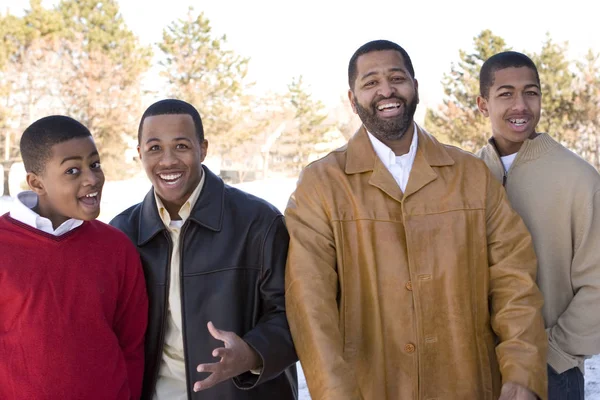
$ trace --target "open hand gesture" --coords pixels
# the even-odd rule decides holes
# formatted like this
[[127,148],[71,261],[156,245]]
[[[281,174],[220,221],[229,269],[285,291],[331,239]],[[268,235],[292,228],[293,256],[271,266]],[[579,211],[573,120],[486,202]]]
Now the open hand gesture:
[[207,372],[212,373],[205,380],[195,382],[194,387],[195,392],[207,389],[221,382],[232,378],[253,369],[260,367],[262,361],[259,355],[246,342],[233,332],[219,330],[209,321],[207,325],[210,333],[214,338],[224,343],[224,347],[220,347],[213,350],[212,356],[221,358],[219,362],[202,364],[198,365],[197,372]]

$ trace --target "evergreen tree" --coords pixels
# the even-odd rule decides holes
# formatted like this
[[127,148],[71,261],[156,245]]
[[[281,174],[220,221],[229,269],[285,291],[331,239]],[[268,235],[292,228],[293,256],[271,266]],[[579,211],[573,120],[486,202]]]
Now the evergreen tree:
[[161,62],[163,76],[168,80],[168,95],[188,102],[196,107],[200,112],[205,132],[211,143],[211,148],[218,153],[224,153],[250,136],[250,132],[244,128],[244,117],[252,113],[251,99],[247,92],[252,85],[246,80],[249,59],[240,56],[228,48],[226,35],[218,36],[213,35],[209,19],[202,13],[196,14],[190,6],[186,18],[172,22],[163,32],[163,41],[158,45],[164,56]]
[[479,94],[479,73],[484,61],[496,53],[509,50],[509,48],[501,37],[495,35],[489,30],[484,30],[474,38],[474,48],[472,52],[459,50],[459,64],[452,64],[450,73],[444,75],[442,82],[445,95],[442,106],[437,110],[427,109],[425,119],[425,128],[441,140],[457,144],[467,150],[474,151],[484,146],[490,135],[489,122],[482,116],[477,107],[476,99]]

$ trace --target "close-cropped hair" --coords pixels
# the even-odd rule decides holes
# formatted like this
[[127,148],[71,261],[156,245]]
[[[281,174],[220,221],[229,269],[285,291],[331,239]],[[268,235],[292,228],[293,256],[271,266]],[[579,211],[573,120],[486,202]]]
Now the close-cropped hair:
[[146,109],[140,120],[138,131],[138,143],[141,143],[141,139],[144,121],[147,117],[163,115],[172,115],[183,114],[191,116],[194,123],[196,134],[200,143],[204,142],[204,134],[202,122],[200,115],[194,106],[184,101],[176,99],[166,99],[154,103]]
[[24,131],[20,141],[20,150],[25,169],[29,173],[42,174],[45,169],[46,164],[52,155],[52,147],[57,144],[62,143],[75,138],[83,138],[92,136],[88,128],[78,121],[70,117],[62,115],[52,115],[40,119],[34,122],[28,127]]
[[480,90],[480,94],[483,98],[488,99],[490,88],[493,86],[496,72],[503,69],[510,68],[516,68],[527,67],[534,71],[538,86],[540,86],[540,80],[537,68],[534,62],[527,55],[514,51],[507,51],[505,52],[497,53],[485,61],[480,71],[479,82]]
[[348,81],[350,89],[354,90],[354,84],[357,77],[357,60],[362,55],[376,51],[392,50],[397,51],[400,53],[404,61],[406,67],[411,77],[414,79],[415,74],[411,59],[407,52],[399,45],[393,42],[386,40],[374,40],[376,41],[371,41],[363,45],[354,53],[349,62],[348,69]]

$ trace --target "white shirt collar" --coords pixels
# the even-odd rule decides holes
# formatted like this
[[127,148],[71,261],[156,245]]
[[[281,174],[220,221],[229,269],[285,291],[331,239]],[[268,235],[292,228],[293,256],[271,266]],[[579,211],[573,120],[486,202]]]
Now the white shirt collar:
[[26,225],[52,235],[56,236],[60,236],[82,225],[84,221],[75,219],[70,219],[61,224],[56,230],[53,229],[52,222],[47,218],[41,216],[32,210],[37,206],[39,200],[37,194],[32,191],[25,191],[18,194],[11,205],[10,213],[10,217]]
[[386,145],[378,139],[372,134],[368,131],[367,131],[369,138],[376,153],[386,167],[387,168],[395,164],[399,161],[401,161],[397,159],[405,158],[410,160],[414,160],[418,146],[418,132],[417,124],[413,121],[414,127],[414,131],[410,147],[408,153],[397,157],[393,151]]

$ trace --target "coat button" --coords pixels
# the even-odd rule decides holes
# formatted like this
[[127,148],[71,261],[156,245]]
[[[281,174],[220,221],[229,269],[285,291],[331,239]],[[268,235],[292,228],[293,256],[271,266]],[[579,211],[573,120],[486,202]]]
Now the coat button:
[[412,282],[409,280],[410,281],[406,282],[405,287],[408,291],[412,291]]
[[405,343],[404,349],[406,353],[413,353],[415,350],[415,345],[411,343],[407,343],[406,345]]

